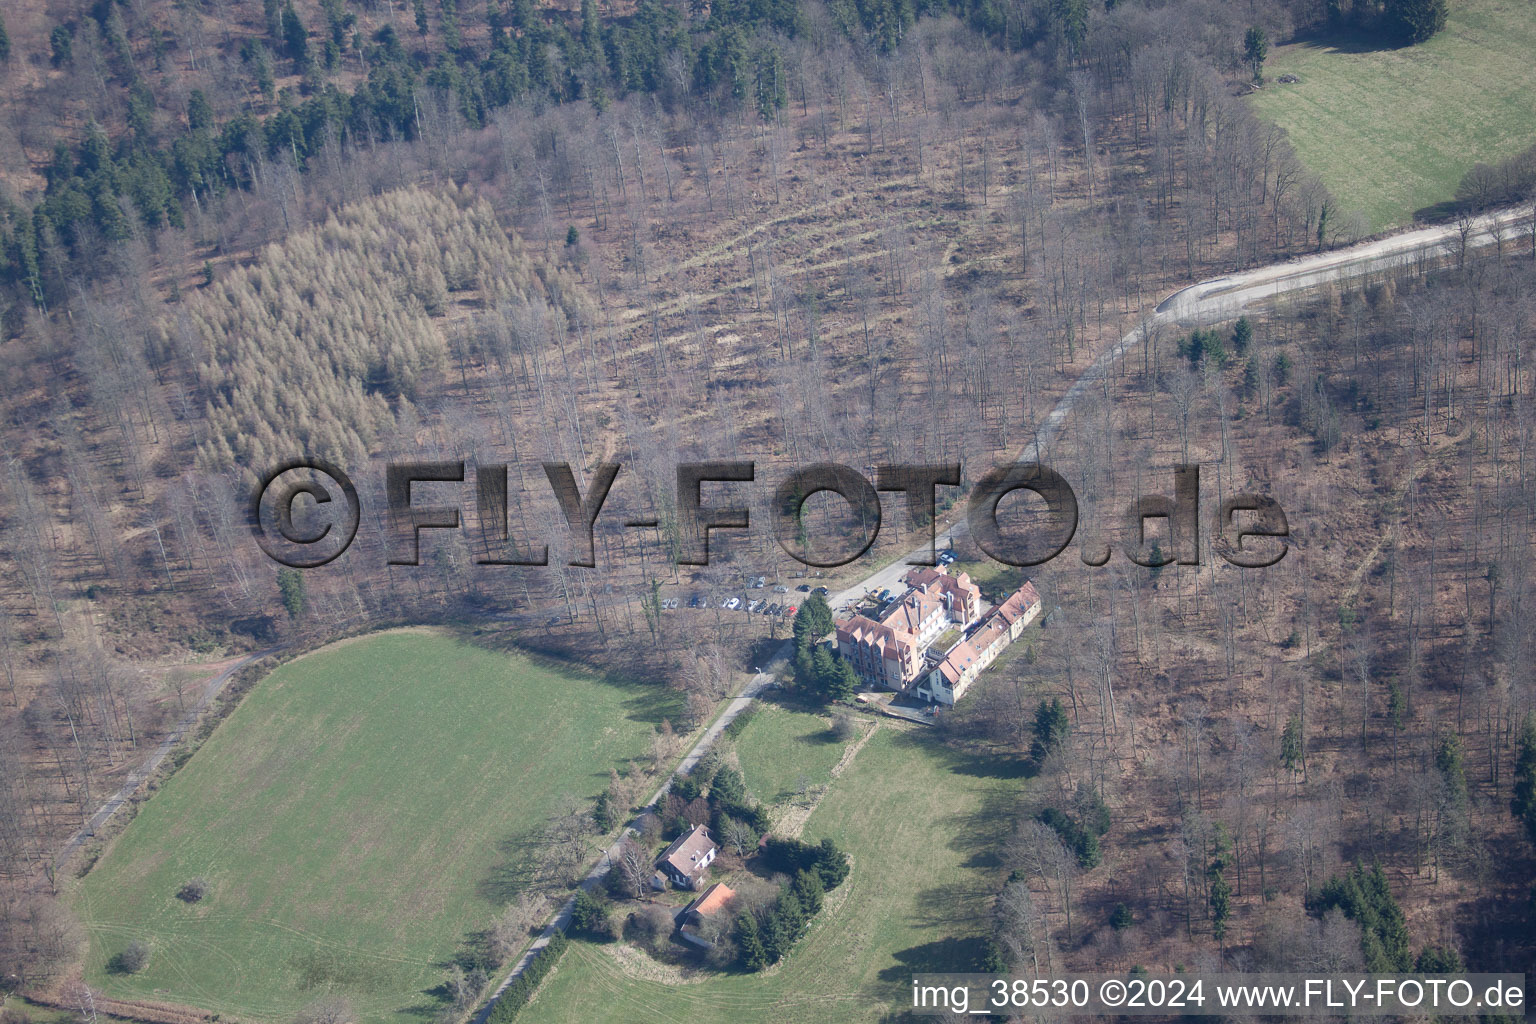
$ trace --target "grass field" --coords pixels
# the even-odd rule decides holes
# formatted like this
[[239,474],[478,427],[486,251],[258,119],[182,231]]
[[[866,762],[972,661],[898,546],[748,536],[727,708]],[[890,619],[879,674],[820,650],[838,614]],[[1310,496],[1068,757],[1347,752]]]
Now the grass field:
[[[1255,111],[1286,129],[1297,153],[1338,198],[1342,211],[1361,210],[1376,230],[1411,222],[1416,211],[1450,199],[1461,177],[1476,162],[1494,162],[1536,143],[1536,60],[1536,20],[1529,0],[1452,0],[1448,28],[1424,44],[1396,49],[1365,49],[1349,36],[1315,39],[1273,48],[1265,67],[1266,87],[1251,97]],[[1287,85],[1275,81],[1282,74],[1295,74],[1301,82]]]
[[[590,799],[604,788],[610,769],[647,750],[654,722],[677,711],[670,693],[644,685],[620,686],[528,658],[475,648],[439,632],[401,631],[335,645],[284,666],[258,685],[188,763],[148,803],[80,886],[73,901],[90,934],[87,979],[111,996],[190,1004],[243,1020],[283,1020],[328,990],[346,994],[365,1021],[423,1019],[451,956],[469,931],[486,927],[524,878],[536,853],[529,840],[567,793]],[[134,976],[108,973],[108,960],[137,937],[154,948],[148,967]],[[181,885],[196,875],[211,883],[207,898],[189,906],[175,897]]]
[[908,990],[913,971],[967,969],[977,952],[973,921],[984,920],[1001,877],[991,852],[1007,825],[1004,813],[1023,784],[1016,778],[997,778],[989,761],[958,760],[935,746],[928,734],[884,726],[866,743],[811,816],[804,835],[811,841],[830,835],[852,856],[853,868],[788,960],[769,973],[758,975],[715,975],[691,984],[631,976],[605,947],[575,941],[518,1024],[662,1024],[837,1022],[880,1020]]
[[748,792],[766,804],[781,803],[797,795],[802,777],[809,786],[823,785],[830,780],[832,770],[846,747],[831,734],[829,718],[769,705],[760,705],[735,745]]
[[34,1024],[77,1024],[80,1018],[79,1012],[63,1010],[32,1003],[19,996],[0,997],[0,1011],[7,1011],[24,1016]]

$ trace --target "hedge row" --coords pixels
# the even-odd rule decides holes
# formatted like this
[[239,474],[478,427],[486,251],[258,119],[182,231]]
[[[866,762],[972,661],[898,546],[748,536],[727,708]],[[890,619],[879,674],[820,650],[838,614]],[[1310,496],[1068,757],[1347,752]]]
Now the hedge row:
[[493,1005],[486,1019],[486,1024],[511,1024],[530,999],[544,978],[557,962],[568,945],[568,940],[563,932],[557,930],[554,936],[541,952],[536,954],[522,973],[503,993]]

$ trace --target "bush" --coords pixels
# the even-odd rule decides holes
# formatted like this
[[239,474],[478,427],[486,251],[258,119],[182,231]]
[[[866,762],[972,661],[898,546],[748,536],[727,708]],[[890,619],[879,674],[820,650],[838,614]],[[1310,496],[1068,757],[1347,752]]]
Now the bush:
[[815,871],[825,891],[835,889],[846,878],[849,868],[847,857],[830,838],[824,839],[818,846],[795,839],[770,837],[764,845],[762,856],[766,865],[773,870],[793,876],[803,871]]
[[1272,376],[1276,387],[1283,387],[1288,384],[1292,367],[1292,363],[1288,355],[1282,352],[1275,357],[1272,366]]
[[486,1024],[510,1024],[526,1004],[543,979],[553,967],[568,946],[568,940],[563,932],[557,931],[546,947],[536,955],[516,981],[505,990],[486,1016]]
[[665,906],[651,903],[630,914],[625,922],[623,933],[625,938],[655,953],[661,951],[669,944],[675,925],[671,912]]
[[722,759],[719,750],[715,748],[711,748],[702,755],[689,775],[698,781],[701,786],[706,787],[710,786],[722,765]]
[[1225,341],[1219,332],[1213,330],[1197,330],[1177,343],[1177,352],[1188,361],[1192,367],[1197,367],[1204,361],[1208,360],[1218,366],[1224,365],[1228,358]]
[[1071,730],[1070,722],[1064,706],[1058,697],[1048,700],[1042,699],[1037,706],[1033,724],[1034,738],[1031,745],[1030,758],[1038,765],[1042,764],[1048,757],[1064,745]]
[[116,974],[132,974],[140,972],[147,966],[152,949],[147,942],[141,939],[135,939],[124,949],[113,956],[108,963],[108,972]]
[[1116,904],[1110,916],[1109,923],[1114,930],[1121,931],[1131,926],[1134,922],[1134,916],[1130,907],[1124,901]]
[[[763,909],[760,919],[748,911],[738,918],[732,939],[742,968],[748,971],[758,971],[786,957],[796,941],[804,935],[811,921],[824,903],[824,889],[820,874],[813,868],[806,868],[799,871],[791,882],[782,886],[775,900]],[[806,849],[818,852],[822,847],[799,844]],[[795,840],[780,840],[781,851]]]
[[597,796],[592,814],[594,823],[601,832],[610,832],[623,822],[619,809],[615,807],[609,793],[605,791]]
[[1037,820],[1055,830],[1064,844],[1073,850],[1081,867],[1091,869],[1099,863],[1101,856],[1099,840],[1091,828],[1086,828],[1073,817],[1049,806],[1037,815]]
[[979,948],[972,963],[972,973],[1004,975],[1009,972],[1007,960],[1002,949],[992,937],[983,937],[980,941]]
[[676,796],[683,804],[690,803],[702,794],[702,786],[697,778],[690,774],[675,777],[672,781],[669,793]]
[[725,766],[718,769],[712,780],[709,795],[711,814],[711,827],[717,837],[723,834],[728,818],[745,823],[755,832],[760,835],[767,831],[771,823],[766,810],[750,804],[740,770],[731,766]]
[[1085,785],[1080,785],[1077,795],[1077,810],[1082,824],[1097,836],[1101,837],[1107,834],[1112,824],[1111,811],[1098,791]]
[[582,888],[577,892],[574,902],[571,921],[573,929],[598,941],[610,941],[614,936],[609,916],[609,907],[605,900],[592,889]]
[[739,804],[746,801],[746,792],[744,779],[739,769],[731,766],[726,766],[719,769],[713,778],[710,791],[710,797],[715,800],[730,804]]
[[1414,44],[1426,41],[1445,27],[1448,15],[1448,0],[1388,0],[1386,7],[1387,26],[1389,31],[1398,37]]
[[208,885],[205,879],[199,876],[188,881],[176,893],[177,898],[188,904],[196,903],[202,900],[207,893]]
[[755,702],[734,718],[723,730],[724,735],[731,740],[737,738],[754,716],[759,705]]
[[1233,350],[1239,355],[1245,355],[1253,338],[1253,331],[1252,322],[1245,316],[1238,319],[1234,326],[1231,339]]
[[1367,971],[1375,973],[1397,973],[1410,971],[1413,961],[1405,918],[1389,887],[1384,873],[1378,864],[1369,870],[1357,862],[1348,873],[1329,879],[1308,901],[1307,909],[1313,916],[1320,917],[1336,907],[1361,928],[1361,949]]
[[344,996],[330,995],[322,997],[306,1006],[294,1019],[294,1024],[352,1024],[356,1018],[356,1013],[348,1000]]

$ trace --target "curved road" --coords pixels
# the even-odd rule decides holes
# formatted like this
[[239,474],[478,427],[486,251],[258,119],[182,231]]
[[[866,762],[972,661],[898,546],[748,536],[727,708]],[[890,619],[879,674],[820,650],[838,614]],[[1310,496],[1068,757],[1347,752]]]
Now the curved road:
[[[1429,266],[1454,256],[1462,244],[1460,226],[1451,224],[1410,230],[1371,241],[1203,281],[1174,292],[1133,330],[1100,354],[1066,392],[1042,422],[1035,439],[1021,453],[1018,461],[1040,461],[1039,453],[1057,439],[1073,406],[1089,389],[1100,385],[1110,368],[1149,332],[1165,326],[1191,326],[1231,319],[1285,295],[1303,292],[1326,283],[1348,281],[1417,264]],[[758,672],[694,745],[674,773],[687,773],[718,739],[724,728],[749,706],[791,656],[791,642],[787,639],[770,659],[766,671]],[[1530,246],[1529,225],[1536,221],[1531,205],[1480,216],[1471,222],[1466,241],[1467,248],[1486,247],[1502,239],[1512,246]],[[867,593],[888,587],[899,590],[899,580],[911,568],[908,560],[928,557],[925,544],[842,591],[828,595],[828,604],[837,610]],[[564,904],[473,1018],[476,1024],[484,1024],[497,999],[569,921],[575,896]],[[601,879],[616,851],[616,846],[608,848],[580,885],[591,889]],[[936,544],[943,548],[967,533],[963,517],[937,535]],[[647,803],[645,811],[657,804],[670,787],[670,778]]]
[[[1087,391],[1100,386],[1109,369],[1148,333],[1167,326],[1191,327],[1235,318],[1286,295],[1307,291],[1326,283],[1349,281],[1417,264],[1432,265],[1453,257],[1460,244],[1459,226],[1450,224],[1411,230],[1371,241],[1207,280],[1176,291],[1157,306],[1155,311],[1115,344],[1104,350],[1070,387],[1040,425],[1034,441],[1024,447],[1017,461],[1045,461],[1040,455],[1059,437],[1070,411]],[[1501,231],[1505,246],[1528,249],[1534,209],[1529,205],[1481,216],[1472,221],[1467,241],[1469,249],[1496,244]],[[910,569],[909,559],[927,558],[927,547],[919,547],[845,590],[828,596],[828,603],[836,610],[872,591],[888,588],[900,591],[899,580]],[[939,549],[968,534],[967,522],[961,517],[936,536]]]

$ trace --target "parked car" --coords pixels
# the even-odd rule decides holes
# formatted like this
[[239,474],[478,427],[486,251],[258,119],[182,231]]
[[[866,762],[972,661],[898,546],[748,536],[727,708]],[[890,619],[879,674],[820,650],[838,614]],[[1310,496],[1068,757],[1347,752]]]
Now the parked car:
[[773,588],[776,593],[787,593],[789,589],[787,586],[782,585],[778,585]]
[[705,606],[705,602],[700,594],[696,593],[689,597],[688,606],[691,608],[701,608]]
[[722,606],[729,610],[735,610],[741,605],[741,598],[733,596]]
[[810,588],[808,584],[802,584],[794,588],[800,592],[809,592]]
[[746,610],[748,614],[755,612],[756,610],[763,602],[758,599],[753,599],[748,602]]
[[756,580],[755,585],[758,589],[766,586],[766,576],[758,576]]
[[796,614],[797,610],[797,606],[789,606],[787,609],[786,614],[792,616]]
[[823,596],[826,596],[829,592],[827,587],[823,586],[819,586],[812,591],[812,593]]
[[761,614],[768,615],[777,613],[779,606],[777,603],[767,603],[769,604],[764,604],[761,610]]

